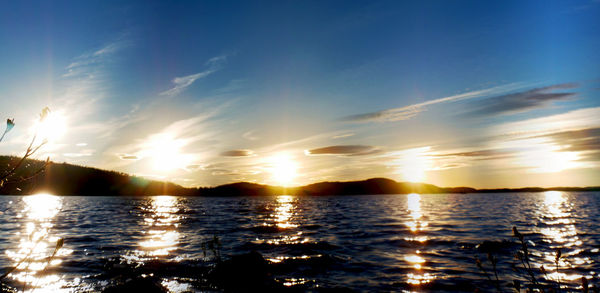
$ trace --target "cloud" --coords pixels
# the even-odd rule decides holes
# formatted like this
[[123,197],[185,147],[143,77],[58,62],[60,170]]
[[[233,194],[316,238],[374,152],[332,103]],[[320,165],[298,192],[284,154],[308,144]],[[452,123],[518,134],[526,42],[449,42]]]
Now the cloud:
[[341,155],[352,156],[367,155],[376,153],[380,151],[377,147],[361,145],[334,145],[336,146],[331,146],[307,150],[305,152],[306,155]]
[[237,172],[225,169],[214,169],[213,171],[212,169],[211,175],[216,176],[236,176],[241,174]]
[[513,122],[505,123],[497,126],[492,129],[492,134],[500,136],[520,137],[536,135],[540,135],[566,131],[578,130],[600,126],[600,106],[593,108],[586,108],[570,111],[565,113],[536,118]]
[[570,169],[597,167],[600,160],[600,107],[596,108],[586,108],[555,115],[502,124],[493,129],[492,133],[497,135],[493,140],[494,146],[500,149],[508,149],[514,154],[511,159],[507,161],[507,166],[512,165],[532,173],[552,173]]
[[160,95],[167,96],[175,96],[183,91],[197,80],[206,77],[215,72],[221,69],[222,65],[226,60],[228,56],[224,55],[211,58],[205,64],[209,69],[193,74],[185,76],[175,78],[171,81],[175,84],[173,88],[160,93]]
[[104,62],[108,61],[108,58],[113,55],[117,52],[130,45],[130,42],[123,38],[119,38],[119,39],[113,42],[109,43],[102,47],[90,53],[86,53],[81,55],[77,57],[65,68],[67,72],[61,76],[66,77],[71,77],[76,76],[82,74],[86,74],[91,76],[88,71],[89,66],[97,65]]
[[[86,143],[79,143],[75,145],[78,149],[74,149],[72,143],[62,151],[62,156],[68,158],[68,162],[80,161],[88,164],[99,158],[104,151],[94,152],[80,149],[89,145],[96,147],[103,142],[98,143],[103,134],[110,134],[114,130],[108,122],[111,118],[100,117],[100,110],[105,105],[99,105],[109,94],[111,88],[108,82],[111,71],[109,66],[115,59],[115,55],[129,45],[129,41],[121,37],[98,48],[83,53],[71,59],[69,63],[63,68],[63,74],[56,82],[44,104],[49,106],[54,113],[60,113],[64,120],[64,125],[70,141],[86,141]],[[49,146],[42,148],[42,152],[50,152]],[[55,142],[52,146],[58,146]],[[56,156],[59,152],[54,151]]]
[[493,97],[478,101],[471,106],[471,110],[467,112],[467,115],[476,116],[483,116],[507,114],[513,114],[523,112],[548,106],[551,102],[573,98],[577,94],[570,92],[557,92],[555,91],[576,88],[580,85],[576,83],[565,83],[545,87],[537,88],[525,91],[514,93]]
[[563,145],[565,151],[587,151],[600,152],[600,126],[595,128],[589,128],[577,130],[565,131],[547,134],[542,137],[547,137],[552,139],[556,144]]
[[135,139],[133,143],[131,138],[127,140],[130,143],[123,145],[116,145],[107,151],[126,155],[121,157],[122,162],[113,162],[110,168],[120,167],[131,163],[135,160],[150,160],[154,163],[154,167],[160,171],[170,169],[179,169],[186,170],[186,167],[195,164],[197,160],[202,154],[201,148],[194,144],[202,140],[206,140],[214,136],[214,132],[209,131],[206,126],[207,120],[215,116],[218,110],[214,110],[189,118],[174,121],[158,131],[147,134],[141,139]]
[[241,136],[244,138],[248,140],[255,141],[253,140],[257,140],[260,138],[256,135],[256,131],[254,130],[246,132]]
[[221,156],[232,157],[245,157],[254,155],[253,151],[249,150],[230,150],[221,153]]
[[448,153],[436,154],[435,157],[446,158],[456,158],[460,157],[465,158],[469,158],[477,160],[493,160],[510,157],[511,155],[510,150],[488,149],[484,149],[482,150]]
[[333,139],[339,139],[353,136],[356,134],[354,133],[346,133],[344,134],[336,135],[331,138]]
[[[168,99],[150,107],[144,107],[134,113],[128,113],[124,124],[134,121],[141,121],[119,130],[115,135],[111,137],[112,141],[102,153],[111,155],[102,161],[103,168],[122,170],[127,166],[127,170],[146,170],[154,168],[154,174],[163,174],[170,171],[173,176],[178,176],[179,172],[191,172],[197,169],[199,164],[203,165],[208,163],[223,150],[221,135],[217,130],[221,123],[217,124],[220,115],[229,104],[209,101],[188,105],[185,110],[173,115],[161,115],[168,104]],[[125,154],[137,156],[139,160],[123,160],[113,154]]]
[[189,171],[194,171],[200,169],[202,166],[198,164],[191,164],[185,167],[185,169]]
[[425,111],[427,106],[444,103],[454,102],[468,99],[472,99],[491,95],[509,91],[519,87],[519,84],[509,84],[507,85],[499,86],[481,90],[473,91],[437,99],[421,103],[406,106],[397,108],[393,108],[375,112],[353,115],[341,118],[342,121],[353,122],[391,122],[411,119],[421,112]]
[[135,155],[122,154],[119,156],[121,160],[138,160],[139,158],[139,157]]
[[[95,50],[76,56],[69,65],[64,68],[66,72],[56,87],[55,100],[49,104],[53,111],[64,111],[68,126],[69,137],[76,138],[94,144],[96,139],[109,137],[117,128],[118,124],[111,118],[100,117],[99,109],[104,107],[99,106],[99,102],[110,96],[109,75],[111,70],[106,66],[113,62],[116,53],[129,46],[131,42],[122,37]],[[79,143],[79,147],[87,145]]]

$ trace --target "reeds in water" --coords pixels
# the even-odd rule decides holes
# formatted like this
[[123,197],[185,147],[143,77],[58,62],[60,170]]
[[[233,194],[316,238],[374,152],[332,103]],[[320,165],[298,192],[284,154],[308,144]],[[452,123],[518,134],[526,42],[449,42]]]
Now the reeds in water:
[[[518,261],[510,264],[512,271],[516,273],[517,277],[510,282],[503,280],[498,276],[502,275],[498,268],[498,258],[490,252],[487,253],[487,260],[491,268],[489,271],[479,257],[475,257],[475,263],[478,268],[485,276],[491,287],[495,288],[497,292],[505,292],[509,291],[518,292],[546,292],[550,293],[565,292],[582,292],[586,293],[591,292],[600,292],[599,286],[593,284],[584,276],[581,277],[581,288],[575,291],[562,284],[559,273],[561,268],[560,261],[563,256],[560,248],[557,248],[554,253],[554,272],[557,277],[555,281],[549,278],[547,269],[542,265],[539,267],[532,266],[531,255],[528,243],[525,239],[524,235],[518,231],[516,226],[512,228],[513,233],[513,237],[517,239],[518,247],[513,257]],[[535,276],[543,276],[546,278],[540,278]]]

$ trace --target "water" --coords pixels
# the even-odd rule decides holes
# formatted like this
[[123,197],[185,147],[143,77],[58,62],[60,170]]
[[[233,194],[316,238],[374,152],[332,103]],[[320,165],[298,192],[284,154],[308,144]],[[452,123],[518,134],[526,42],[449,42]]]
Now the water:
[[[474,287],[489,289],[491,284],[477,267],[473,258],[479,256],[489,271],[491,267],[486,261],[485,249],[490,246],[498,256],[501,278],[510,282],[516,275],[509,265],[518,261],[512,257],[517,248],[511,229],[515,224],[530,242],[533,266],[544,265],[549,274],[539,278],[558,279],[575,288],[582,276],[593,277],[600,268],[598,260],[600,244],[600,193],[545,192],[516,194],[367,195],[363,196],[296,197],[288,196],[266,197],[202,198],[162,196],[141,198],[127,197],[61,197],[48,195],[0,197],[0,261],[1,269],[20,265],[5,281],[18,290],[48,292],[98,290],[111,284],[120,272],[142,268],[159,278],[164,286],[174,292],[202,291],[202,279],[198,273],[212,264],[213,250],[202,246],[216,235],[222,246],[219,250],[225,259],[232,255],[257,250],[268,260],[276,281],[286,286],[312,291],[322,288],[341,288],[365,291],[472,291]],[[554,257],[557,246],[563,248],[559,272],[554,271]],[[64,238],[64,246],[56,250],[58,238]]]

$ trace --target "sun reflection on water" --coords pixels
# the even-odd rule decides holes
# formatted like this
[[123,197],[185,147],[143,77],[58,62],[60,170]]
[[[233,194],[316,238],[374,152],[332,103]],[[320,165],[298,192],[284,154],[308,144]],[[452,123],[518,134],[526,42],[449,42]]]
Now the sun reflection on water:
[[62,198],[47,194],[38,194],[23,197],[24,208],[17,217],[24,219],[23,230],[16,235],[20,238],[17,250],[6,250],[6,255],[13,261],[13,265],[16,269],[8,277],[19,283],[23,291],[32,292],[68,292],[66,288],[69,284],[60,274],[47,272],[49,267],[56,267],[61,263],[64,256],[71,254],[72,250],[57,244],[60,238],[52,235],[51,230],[54,225],[55,218],[62,207]]
[[542,265],[551,271],[556,268],[556,253],[554,249],[561,248],[562,252],[562,256],[558,262],[559,268],[558,272],[554,271],[548,274],[547,278],[555,281],[560,280],[572,281],[581,279],[582,275],[567,271],[574,267],[578,267],[584,264],[591,264],[592,260],[588,257],[579,255],[583,251],[580,247],[584,244],[578,234],[573,218],[573,203],[570,202],[567,194],[559,191],[548,191],[544,193],[544,199],[539,212],[543,225],[539,232],[543,235],[543,241],[549,244],[551,250],[542,252]]
[[[283,232],[287,230],[291,231],[293,228],[297,228],[298,224],[295,223],[293,218],[295,214],[295,204],[296,198],[289,195],[281,195],[276,197],[274,203],[268,203],[265,208],[268,213],[266,215],[258,218],[263,220],[261,226],[267,229],[275,229]],[[277,244],[282,242],[287,243],[290,241],[299,242],[302,232],[299,232],[295,235],[288,235],[272,240],[266,241],[270,244]],[[256,239],[256,241],[261,241],[260,239]]]
[[[254,239],[253,243],[259,244],[264,243],[275,246],[286,245],[295,245],[311,243],[314,241],[304,235],[303,231],[297,229],[299,225],[297,217],[298,215],[298,198],[290,195],[280,195],[266,203],[264,209],[265,213],[259,216],[260,224],[259,230],[266,229],[274,236],[264,239],[258,237]],[[267,259],[272,263],[279,263],[290,260],[307,260],[314,257],[320,257],[323,255],[297,255],[293,256],[282,254],[275,254],[273,255],[268,255]],[[306,281],[290,280],[284,281],[287,287],[296,284],[301,284]]]
[[284,229],[289,228],[294,228],[298,226],[290,221],[293,214],[294,207],[292,203],[294,197],[287,195],[282,195],[277,197],[277,201],[278,205],[275,209],[275,213],[273,216],[275,220],[277,226]]
[[[404,223],[410,230],[411,236],[404,239],[408,241],[417,241],[422,243],[428,240],[427,235],[418,235],[421,233],[428,227],[428,223],[423,220],[423,215],[421,205],[421,194],[412,193],[407,195],[407,208],[409,220]],[[413,271],[406,274],[408,284],[415,286],[423,285],[431,282],[435,279],[435,275],[423,271],[426,260],[422,255],[420,250],[416,250],[414,254],[409,254],[404,256],[403,260],[412,267]]]
[[[275,245],[288,244],[301,244],[310,242],[310,240],[302,235],[303,231],[294,231],[298,226],[294,218],[296,211],[297,200],[294,196],[288,195],[278,195],[275,200],[275,204],[274,208],[271,208],[273,212],[269,214],[267,219],[262,225],[266,227],[275,227],[285,234],[279,235],[274,239],[270,239],[266,241],[269,244]],[[258,242],[263,242],[259,239],[257,239]]]
[[155,196],[151,198],[150,205],[142,208],[147,213],[144,218],[144,223],[147,227],[145,240],[139,243],[141,250],[137,251],[141,260],[148,257],[155,257],[166,256],[172,253],[172,251],[176,250],[179,243],[180,235],[177,230],[181,216],[177,214],[179,209],[177,205],[178,201],[176,197],[172,196]]
[[426,226],[427,228],[428,223],[421,220],[422,216],[421,209],[421,195],[414,193],[407,195],[407,208],[410,214],[409,215],[411,219],[405,223],[411,230],[413,232],[422,231]]

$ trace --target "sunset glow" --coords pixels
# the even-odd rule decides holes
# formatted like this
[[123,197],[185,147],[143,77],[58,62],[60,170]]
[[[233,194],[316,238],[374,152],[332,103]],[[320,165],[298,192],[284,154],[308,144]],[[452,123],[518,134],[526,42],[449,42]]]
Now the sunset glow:
[[123,0],[2,1],[0,15],[0,256],[0,292],[283,292],[465,292],[594,291],[600,284],[600,80],[600,0],[410,1],[386,0],[352,1],[312,0],[215,1]]
[[[28,21],[38,23],[44,19],[64,19],[65,22],[35,26],[52,28],[50,32],[7,31],[5,36],[22,36],[29,47],[19,48],[20,41],[7,40],[0,54],[6,58],[0,80],[0,110],[17,125],[5,137],[2,151],[7,154],[21,153],[20,142],[29,140],[20,129],[39,129],[39,142],[46,138],[52,143],[38,157],[50,155],[51,160],[117,171],[172,182],[188,187],[221,185],[240,181],[284,185],[304,185],[322,181],[349,181],[380,177],[405,182],[481,188],[543,186],[573,186],[596,185],[595,175],[600,169],[597,141],[600,137],[600,100],[598,96],[598,70],[590,64],[600,64],[596,25],[598,3],[576,2],[548,6],[507,4],[491,8],[483,3],[453,6],[442,1],[433,11],[448,11],[449,18],[429,16],[429,8],[417,3],[393,1],[371,6],[361,3],[335,5],[328,1],[293,9],[278,6],[264,15],[249,17],[259,5],[245,4],[229,16],[215,3],[186,3],[187,8],[161,3],[146,5],[135,1],[115,19],[103,17],[115,4],[99,7],[81,2],[71,8],[79,13],[39,18],[30,13],[23,14],[24,20],[3,27],[8,30]],[[67,26],[68,20],[86,15],[98,20],[87,27]],[[45,122],[36,125],[37,111],[47,106],[51,110]],[[213,18],[198,17],[197,11],[214,11]],[[480,13],[481,19],[461,14],[474,9]],[[157,36],[171,35],[175,42],[166,42]],[[423,15],[415,29],[407,29],[415,26],[414,15]],[[219,27],[215,30],[198,33],[199,28]],[[39,14],[55,14],[51,10],[41,9]],[[22,7],[14,11],[27,11],[36,7]],[[235,22],[225,22],[223,15],[233,18]],[[293,20],[282,24],[280,17]],[[524,22],[507,21],[514,17]],[[168,16],[178,15],[176,22]]]

